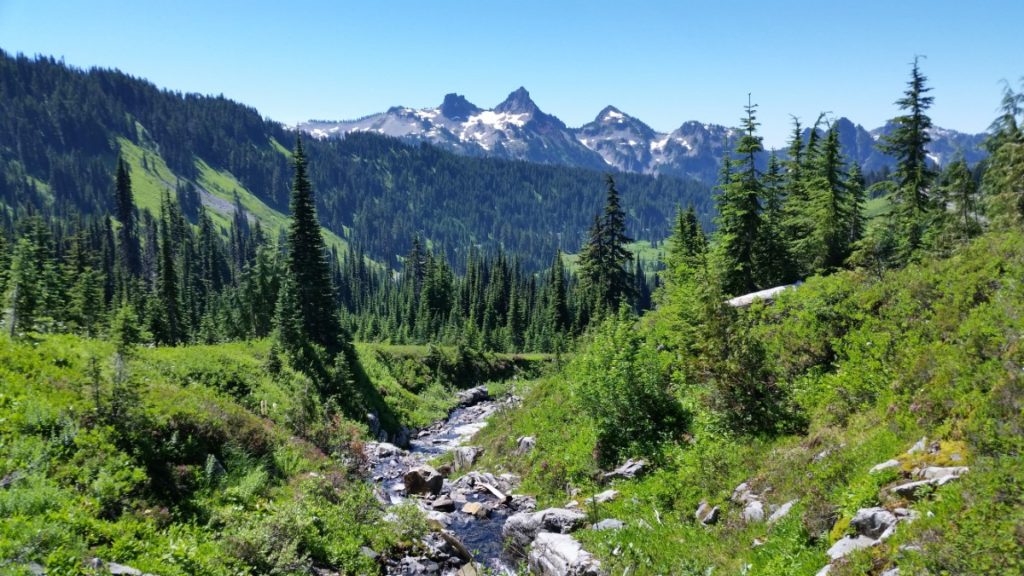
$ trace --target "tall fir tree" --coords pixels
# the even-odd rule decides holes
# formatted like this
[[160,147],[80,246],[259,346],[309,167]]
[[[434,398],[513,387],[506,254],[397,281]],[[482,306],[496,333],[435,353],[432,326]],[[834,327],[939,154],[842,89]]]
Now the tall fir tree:
[[[287,315],[297,315],[297,318],[283,318],[281,323],[297,325],[302,341],[317,344],[324,347],[329,353],[339,353],[345,341],[340,325],[334,291],[326,255],[326,249],[317,215],[313,191],[307,175],[307,162],[300,137],[297,137],[293,158],[295,172],[290,205],[291,217],[288,232],[288,251],[286,267],[287,289],[282,289],[281,297],[295,300],[278,306]],[[288,347],[296,342],[283,342]]]
[[619,194],[612,176],[607,174],[606,179],[607,191],[606,202],[603,214],[595,217],[588,239],[580,255],[581,290],[583,290],[585,300],[591,307],[591,319],[615,312],[621,303],[631,303],[633,296],[633,280],[627,267],[633,258],[626,246],[631,240],[626,233],[625,214],[621,207]]
[[174,242],[172,214],[173,210],[169,193],[164,192],[161,203],[159,229],[160,228],[157,294],[164,318],[164,331],[162,342],[168,344],[177,344],[183,340],[179,298],[178,277],[176,266],[176,247]]
[[738,161],[738,169],[734,171],[729,170],[729,165],[725,164],[725,180],[720,183],[720,193],[718,197],[718,246],[721,253],[723,291],[728,294],[741,294],[755,290],[757,286],[755,274],[757,246],[760,239],[762,186],[756,166],[756,156],[763,150],[761,137],[757,135],[756,107],[748,100],[745,117],[741,119],[743,133],[734,150]]
[[763,183],[763,200],[764,200],[757,259],[758,265],[757,276],[759,284],[763,286],[776,286],[793,282],[797,279],[796,266],[789,249],[785,226],[785,180],[782,170],[782,166],[776,154],[771,152]]
[[138,226],[129,169],[123,158],[118,158],[115,180],[115,215],[120,225],[118,232],[118,245],[120,265],[126,276],[125,280],[138,278],[141,273],[141,250],[138,232]]
[[932,126],[932,121],[926,112],[934,101],[934,97],[926,95],[932,89],[926,85],[927,79],[921,71],[919,65],[919,57],[914,58],[910,77],[904,96],[895,102],[905,113],[891,120],[895,130],[883,139],[879,149],[896,158],[896,168],[893,177],[897,222],[901,237],[904,259],[911,257],[921,244],[932,208],[929,192],[934,176],[932,169],[928,166],[927,146],[931,139],[928,131]]

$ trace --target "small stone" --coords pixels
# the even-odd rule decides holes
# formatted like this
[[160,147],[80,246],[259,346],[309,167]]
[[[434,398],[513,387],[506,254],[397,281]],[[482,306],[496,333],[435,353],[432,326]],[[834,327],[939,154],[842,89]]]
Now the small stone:
[[646,466],[646,461],[641,459],[636,460],[630,459],[623,464],[612,471],[603,474],[604,479],[608,480],[613,479],[631,479],[640,475],[644,470]]
[[841,558],[857,550],[870,547],[876,544],[877,540],[861,535],[855,536],[847,536],[839,540],[827,551],[827,555],[833,560]]
[[927,437],[922,437],[919,441],[914,444],[907,452],[909,454],[914,454],[926,451],[927,443]]
[[461,509],[462,512],[482,519],[487,517],[489,513],[489,509],[481,503],[477,502],[467,502]]
[[604,530],[617,530],[625,527],[625,523],[617,519],[606,519],[592,525],[590,529],[599,531]]
[[536,438],[532,436],[522,436],[517,439],[517,447],[515,453],[518,456],[522,456],[531,452],[536,445]]
[[615,500],[619,496],[619,492],[616,490],[610,489],[595,495],[592,498],[588,498],[585,502],[592,505],[593,503],[600,504],[606,503]]
[[742,516],[744,520],[749,523],[764,521],[765,515],[763,504],[759,501],[755,500],[747,504],[743,511]]
[[882,572],[880,576],[899,576],[900,574],[900,569],[897,567]]
[[[956,478],[969,471],[969,467],[926,467],[919,472],[918,476],[925,479],[936,480],[952,476],[952,477]],[[941,484],[944,484],[950,480],[947,480]]]
[[892,468],[900,466],[900,462],[895,459],[891,459],[874,466],[868,471],[871,473],[876,473]]
[[430,507],[434,510],[444,512],[452,512],[455,508],[455,502],[450,498],[446,496],[441,496],[433,501]]
[[716,524],[720,516],[720,510],[718,506],[712,507],[705,499],[699,505],[695,514],[695,518],[702,524],[706,526]]
[[479,570],[478,565],[474,563],[470,563],[461,567],[455,576],[482,576],[483,573]]
[[859,535],[867,536],[872,539],[880,539],[884,533],[895,526],[897,522],[897,517],[891,512],[884,508],[878,507],[859,509],[851,520],[850,525]]
[[793,506],[799,501],[797,500],[792,500],[785,503],[773,512],[768,519],[769,524],[773,524],[779,521],[788,515]]

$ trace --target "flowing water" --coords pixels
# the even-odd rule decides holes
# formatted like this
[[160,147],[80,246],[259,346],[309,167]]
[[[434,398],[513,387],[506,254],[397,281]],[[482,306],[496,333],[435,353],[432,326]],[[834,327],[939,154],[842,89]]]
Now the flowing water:
[[[448,417],[415,434],[407,451],[388,444],[371,444],[368,448],[373,479],[378,486],[378,496],[387,505],[396,505],[413,499],[427,512],[429,517],[439,522],[466,547],[475,562],[501,573],[512,573],[503,551],[502,527],[510,514],[515,512],[510,506],[501,504],[494,495],[479,486],[467,487],[470,482],[465,479],[453,483],[446,479],[440,496],[450,496],[455,502],[455,511],[448,513],[433,512],[428,498],[407,495],[403,478],[405,473],[463,445],[478,431],[486,425],[486,418],[496,411],[504,402],[487,399],[454,410]],[[397,574],[453,574],[458,570],[452,565],[438,565],[436,572],[431,564],[422,560],[417,564],[403,560],[403,564],[390,572]],[[461,511],[466,502],[478,502],[486,505],[491,511],[483,519]],[[515,484],[506,477],[495,478],[484,474],[488,481],[510,488]]]

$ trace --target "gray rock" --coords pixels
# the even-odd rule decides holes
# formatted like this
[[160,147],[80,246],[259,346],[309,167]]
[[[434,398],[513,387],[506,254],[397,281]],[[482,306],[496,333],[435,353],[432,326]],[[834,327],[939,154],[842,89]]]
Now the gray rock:
[[619,479],[631,479],[640,475],[644,470],[646,466],[646,461],[642,459],[634,460],[630,459],[617,468],[609,472],[603,474],[604,480]]
[[569,535],[544,533],[538,535],[529,554],[529,566],[534,573],[543,576],[603,576],[600,566],[600,562],[582,548],[579,542]]
[[595,503],[598,504],[603,504],[615,500],[619,496],[619,492],[616,490],[610,489],[597,494],[591,498],[586,499],[584,503],[591,504]]
[[375,438],[378,437],[381,431],[379,418],[376,413],[371,412],[366,415],[366,419],[370,435]]
[[517,456],[522,456],[532,451],[536,444],[536,438],[532,436],[522,436],[517,439],[517,447],[515,452]]
[[900,574],[900,569],[897,567],[882,572],[880,576],[899,576]]
[[855,536],[846,536],[836,542],[826,553],[833,561],[843,557],[855,551],[873,546],[879,541],[862,535]]
[[560,508],[551,508],[531,513],[525,512],[514,514],[507,519],[502,529],[503,536],[506,541],[516,546],[521,550],[525,550],[540,532],[569,533],[583,526],[586,520],[586,515],[578,511]]
[[799,500],[792,500],[783,504],[770,515],[768,520],[769,524],[773,524],[781,520],[788,515],[792,508]]
[[890,489],[891,492],[900,496],[908,498],[916,498],[918,490],[924,487],[934,485],[933,481],[929,480],[922,480],[902,484],[894,486]]
[[362,546],[360,549],[360,553],[364,556],[369,558],[375,560],[380,556],[372,549],[366,546]]
[[749,523],[758,522],[762,522],[765,518],[765,514],[763,505],[760,501],[754,500],[746,505],[742,513],[742,517],[744,521]]
[[386,442],[381,442],[374,445],[374,451],[377,458],[386,458],[405,454],[405,451],[397,446]]
[[716,524],[720,517],[720,510],[718,506],[712,507],[705,499],[699,505],[695,514],[695,519],[705,526]]
[[471,446],[457,447],[453,452],[453,470],[457,472],[470,469],[476,461],[479,456],[481,451],[479,448]]
[[617,519],[606,519],[594,524],[590,526],[592,530],[617,530],[625,527],[625,523]]
[[914,444],[909,450],[908,448],[907,454],[914,454],[924,452],[927,448],[927,437],[922,437],[919,441]]
[[452,512],[455,508],[455,502],[450,498],[446,496],[441,496],[433,501],[431,504],[431,508],[436,511],[445,512]]
[[481,385],[473,388],[457,392],[456,396],[458,401],[458,406],[463,407],[469,407],[489,399],[489,394],[485,385]]
[[884,462],[877,464],[870,469],[868,473],[876,473],[892,468],[900,466],[900,461],[895,459],[891,459]]
[[509,505],[513,509],[520,512],[531,512],[535,510],[537,503],[535,497],[524,495],[513,495],[512,499]]
[[858,535],[866,536],[872,539],[878,539],[888,530],[896,525],[897,521],[897,517],[887,509],[879,507],[859,509],[851,520],[850,525]]
[[827,576],[831,571],[831,564],[829,564],[825,566],[814,575],[816,576]]
[[444,479],[436,470],[428,465],[422,465],[411,469],[405,473],[403,478],[405,489],[408,494],[437,494],[441,491]]
[[891,488],[891,492],[907,498],[916,498],[920,489],[926,486],[939,487],[958,479],[961,475],[969,470],[967,467],[929,467],[919,471],[918,476],[926,479],[897,485]]
[[[918,474],[919,477],[930,480],[938,480],[949,477],[957,478],[963,474],[968,472],[970,468],[963,466],[957,467],[927,467],[921,470]],[[943,484],[949,481],[947,479]]]
[[743,482],[735,488],[730,498],[732,502],[738,505],[743,506],[758,499],[757,495],[753,493],[748,483],[747,482]]

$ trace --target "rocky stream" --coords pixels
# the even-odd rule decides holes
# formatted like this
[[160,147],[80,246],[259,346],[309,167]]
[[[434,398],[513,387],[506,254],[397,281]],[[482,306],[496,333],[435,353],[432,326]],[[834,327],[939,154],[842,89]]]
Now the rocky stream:
[[[366,450],[379,500],[389,507],[412,501],[423,510],[434,529],[425,538],[417,551],[399,559],[384,559],[386,573],[398,575],[443,575],[474,576],[485,573],[512,574],[527,561],[532,571],[543,574],[575,574],[583,576],[599,573],[598,565],[568,533],[584,526],[587,516],[579,510],[558,508],[536,511],[536,499],[515,492],[520,480],[515,476],[470,470],[480,453],[479,449],[465,444],[477,432],[485,426],[487,417],[503,406],[516,404],[516,398],[491,399],[483,386],[459,392],[459,404],[446,419],[410,435],[407,450],[386,442],[368,444]],[[435,469],[428,462],[450,451],[452,463]],[[519,449],[525,451],[531,449],[533,438],[519,438]]]

